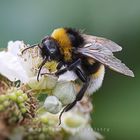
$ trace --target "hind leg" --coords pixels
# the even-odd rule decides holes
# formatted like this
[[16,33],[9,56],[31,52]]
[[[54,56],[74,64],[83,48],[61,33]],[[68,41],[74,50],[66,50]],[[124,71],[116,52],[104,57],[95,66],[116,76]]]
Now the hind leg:
[[64,108],[60,114],[59,119],[59,126],[61,123],[61,118],[63,113],[68,111],[74,107],[78,101],[80,101],[83,97],[89,85],[90,79],[90,77],[84,75],[80,69],[78,67],[78,70],[76,72],[77,76],[81,79],[81,81],[85,82],[84,83],[82,87],[78,93],[77,94],[76,98],[73,102],[69,104]]

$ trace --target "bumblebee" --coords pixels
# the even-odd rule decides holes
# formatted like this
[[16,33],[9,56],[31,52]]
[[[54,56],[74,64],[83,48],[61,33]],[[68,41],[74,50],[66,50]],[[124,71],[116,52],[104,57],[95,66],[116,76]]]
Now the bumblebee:
[[[77,102],[81,100],[84,95],[85,92],[88,92],[90,94],[97,90],[102,84],[102,83],[104,76],[105,71],[105,67],[108,67],[113,70],[122,74],[129,76],[134,77],[133,73],[129,68],[113,55],[113,52],[117,52],[122,50],[122,48],[117,44],[112,41],[105,38],[88,35],[81,33],[78,31],[74,29],[70,28],[59,28],[54,30],[51,36],[47,36],[43,39],[42,40],[40,44],[37,44],[41,51],[41,55],[43,59],[43,61],[39,68],[37,79],[38,81],[39,79],[40,71],[47,61],[51,61],[54,60],[58,62],[57,71],[54,75],[59,76],[63,74],[68,71],[73,71],[77,76],[83,83],[82,87],[81,88],[74,101],[66,106],[63,110],[60,115],[60,119],[61,121],[61,116],[63,113],[68,111],[74,107]],[[36,44],[34,45],[24,49],[23,52],[28,49],[33,47],[37,45]],[[62,70],[62,66],[66,66],[63,68]]]

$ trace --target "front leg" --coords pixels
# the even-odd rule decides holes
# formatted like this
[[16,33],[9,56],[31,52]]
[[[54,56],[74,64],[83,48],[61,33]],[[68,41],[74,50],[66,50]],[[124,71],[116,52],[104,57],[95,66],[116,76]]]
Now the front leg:
[[62,69],[61,68],[64,64],[64,62],[62,61],[60,61],[57,66],[56,69],[58,70]]
[[54,74],[57,76],[59,76],[63,74],[68,71],[74,70],[79,64],[80,66],[81,60],[82,59],[79,59],[77,60],[71,64],[64,68],[59,70]]
[[39,65],[39,70],[37,76],[37,81],[39,81],[39,76],[42,68],[45,64],[47,60],[46,57],[42,62],[40,66]]
[[79,64],[80,66],[81,60],[82,59],[79,59],[77,60],[66,67],[62,69],[59,69],[65,64],[63,62],[59,62],[58,66],[57,67],[57,72],[56,72],[52,74],[53,73],[49,73],[47,72],[48,73],[43,73],[40,75],[45,75],[46,74],[50,75],[59,76],[63,74],[68,71],[75,70],[76,69]]

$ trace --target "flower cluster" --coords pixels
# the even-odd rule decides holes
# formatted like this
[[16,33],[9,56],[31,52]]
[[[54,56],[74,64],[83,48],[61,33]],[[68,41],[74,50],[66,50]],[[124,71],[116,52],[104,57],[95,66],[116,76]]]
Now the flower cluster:
[[[37,81],[38,68],[42,62],[42,58],[40,55],[40,51],[37,46],[31,49],[29,49],[22,54],[22,50],[27,47],[30,47],[30,45],[25,45],[23,41],[10,41],[8,44],[7,50],[0,52],[0,78],[2,78],[0,85],[0,115],[3,117],[0,117],[0,126],[4,125],[6,129],[6,134],[1,133],[1,126],[0,128],[0,138],[19,139],[36,139],[43,140],[47,139],[56,140],[64,140],[62,139],[71,140],[85,140],[83,139],[93,140],[102,139],[101,135],[93,130],[90,124],[91,120],[90,115],[93,107],[90,101],[86,95],[82,100],[83,101],[78,102],[74,108],[68,112],[64,113],[62,117],[62,122],[60,126],[58,126],[59,120],[59,116],[62,109],[67,105],[75,100],[76,94],[79,89],[79,85],[76,81],[77,77],[74,73],[69,71],[62,75],[58,77],[48,74],[42,74],[45,73],[51,73],[55,72],[58,63],[54,61],[48,62],[47,61],[41,71],[41,76],[39,77],[39,81]],[[14,121],[9,121],[14,119]],[[13,129],[11,130],[11,126]]]
[[16,104],[19,108],[23,114],[27,112],[26,111],[25,103],[27,100],[28,99],[27,94],[23,93],[23,91],[21,90],[15,89],[17,88],[13,88],[9,90],[8,89],[7,94],[3,95],[0,95],[0,111],[2,111],[6,109],[8,108],[6,107],[9,107],[13,102],[16,103]]

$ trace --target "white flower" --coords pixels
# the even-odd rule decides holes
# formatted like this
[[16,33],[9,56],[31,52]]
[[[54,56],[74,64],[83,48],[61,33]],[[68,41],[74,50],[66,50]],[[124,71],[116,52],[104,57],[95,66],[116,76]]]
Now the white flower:
[[11,81],[22,80],[20,81],[26,82],[28,79],[27,72],[26,74],[25,68],[24,70],[21,64],[18,60],[18,59],[15,55],[10,52],[3,51],[1,52],[0,53],[0,73],[6,77]]
[[73,102],[76,97],[76,89],[75,91],[74,83],[65,81],[60,81],[62,82],[58,82],[52,93],[52,94],[58,98],[62,103],[64,105],[66,105]]
[[84,115],[80,114],[81,113],[73,112],[71,109],[71,111],[64,113],[62,117],[62,123],[61,125],[63,129],[67,132],[71,134],[74,134],[78,132],[82,129],[87,125],[88,121],[89,120],[85,119]]
[[0,69],[0,73],[9,79],[9,80],[14,81],[19,80],[24,83],[28,81],[29,79],[29,77],[27,73],[26,69],[24,69],[24,68],[19,55],[21,55],[20,50],[25,48],[23,47],[25,46],[23,42],[21,41],[14,41],[16,42],[10,41],[8,44],[8,51],[4,51],[0,52],[0,63],[1,67]]
[[38,83],[37,78],[37,72],[38,67],[42,60],[39,51],[37,47],[30,49],[24,52],[23,56],[21,53],[21,52],[25,47],[29,47],[25,45],[23,41],[14,41],[16,42],[10,41],[8,44],[8,49],[9,50],[0,52],[0,64],[1,68],[0,69],[0,73],[6,77],[11,81],[13,81],[20,80],[21,82],[26,84],[27,83],[31,88],[36,90],[43,89],[53,89],[57,81],[57,79],[56,77],[48,76],[44,76],[40,77],[40,81]]
[[59,112],[62,108],[62,103],[54,96],[48,96],[45,101],[44,104],[45,109],[49,112],[55,114]]
[[15,56],[17,57],[17,56],[21,54],[21,50],[25,48],[26,46],[23,41],[18,41],[12,42],[14,41],[9,41],[8,44],[8,52],[9,52]]

